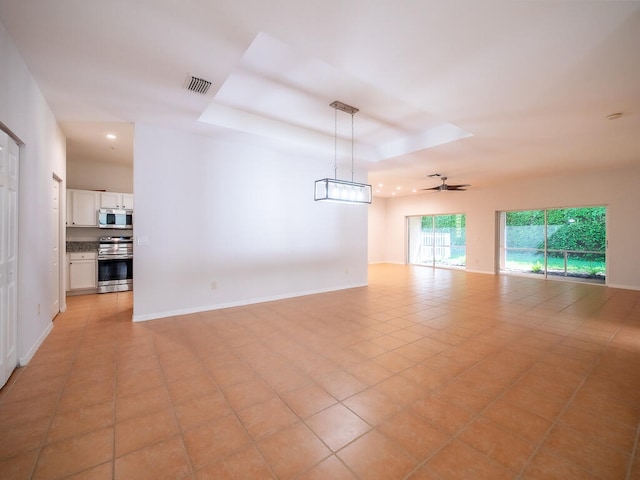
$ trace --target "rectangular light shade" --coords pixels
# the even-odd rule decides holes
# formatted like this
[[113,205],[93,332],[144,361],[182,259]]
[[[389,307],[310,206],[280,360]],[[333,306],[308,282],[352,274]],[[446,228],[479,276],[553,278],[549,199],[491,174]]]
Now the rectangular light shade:
[[345,203],[364,204],[370,204],[372,201],[372,189],[371,185],[358,183],[334,179],[326,178],[315,181],[315,201],[328,201]]

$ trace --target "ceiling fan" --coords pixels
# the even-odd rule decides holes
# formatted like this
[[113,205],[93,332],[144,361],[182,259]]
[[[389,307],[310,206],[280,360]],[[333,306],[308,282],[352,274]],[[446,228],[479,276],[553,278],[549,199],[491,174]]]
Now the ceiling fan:
[[445,191],[443,190],[452,191],[465,191],[467,186],[468,187],[472,185],[468,184],[451,185],[446,183],[447,177],[437,173],[429,175],[426,177],[440,177],[442,181],[441,185],[435,187],[422,189],[423,190],[428,190]]

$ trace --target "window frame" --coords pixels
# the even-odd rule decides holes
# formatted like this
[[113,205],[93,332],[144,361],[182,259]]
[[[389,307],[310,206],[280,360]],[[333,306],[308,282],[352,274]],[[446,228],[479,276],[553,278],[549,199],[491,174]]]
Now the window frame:
[[[497,211],[497,241],[496,269],[499,274],[523,276],[547,279],[571,281],[579,283],[607,284],[608,256],[608,223],[609,213],[607,205],[588,205],[584,206],[573,206],[538,208]],[[604,209],[604,223],[605,233],[604,250],[600,251],[591,250],[549,249],[549,212],[559,210],[600,209]],[[542,248],[506,247],[506,218],[508,213],[519,212],[535,212],[541,211],[544,218]],[[568,262],[571,255],[582,255],[602,255],[604,259],[604,271],[589,277],[582,276],[578,273],[571,273]],[[540,264],[540,271],[530,271],[511,269],[506,268],[508,251],[515,252],[519,251],[526,252],[540,252],[543,260]],[[562,273],[549,268],[549,253],[564,253],[564,268]]]
[[[449,269],[462,270],[466,269],[466,255],[467,251],[466,236],[466,223],[467,217],[466,213],[456,212],[457,213],[411,215],[406,217],[407,233],[407,243],[406,262],[410,265]],[[453,217],[462,217],[461,223],[465,226],[457,227],[465,230],[463,235],[464,241],[464,245],[455,245],[450,241],[445,244],[436,244],[437,226],[437,217]],[[420,234],[427,233],[422,228],[423,218],[431,218],[432,240],[433,240],[432,249],[431,262],[418,262],[413,259],[421,253],[415,251],[415,247],[416,240],[411,233],[418,230],[416,223],[419,222]],[[437,248],[441,248],[450,251],[453,249],[464,249],[464,256],[453,258],[464,258],[463,264],[457,265],[438,262]],[[421,249],[424,245],[419,243],[418,248]],[[420,242],[424,239],[421,234]]]

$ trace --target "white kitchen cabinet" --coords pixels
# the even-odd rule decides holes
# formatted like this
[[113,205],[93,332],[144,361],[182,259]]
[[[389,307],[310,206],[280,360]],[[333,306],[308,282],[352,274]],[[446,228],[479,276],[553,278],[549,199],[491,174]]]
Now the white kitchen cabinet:
[[100,204],[101,208],[122,209],[133,209],[133,194],[110,192],[102,192],[100,195]]
[[134,197],[133,194],[129,194],[123,193],[122,196],[122,208],[125,209],[133,210]]
[[98,198],[98,193],[93,191],[81,190],[67,190],[67,226],[76,227],[97,227],[97,222]]
[[97,288],[97,254],[94,252],[77,252],[68,254],[69,261],[68,266],[68,290],[72,290],[93,288]]

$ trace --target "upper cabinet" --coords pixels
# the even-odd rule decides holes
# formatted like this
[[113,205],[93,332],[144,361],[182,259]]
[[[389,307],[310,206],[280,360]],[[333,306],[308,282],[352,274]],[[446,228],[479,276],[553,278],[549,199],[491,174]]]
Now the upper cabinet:
[[133,194],[122,193],[106,192],[102,192],[100,195],[100,208],[122,209],[126,209],[130,210],[133,209]]
[[67,226],[78,227],[96,227],[97,223],[98,197],[98,192],[82,190],[67,190]]
[[133,210],[133,194],[108,192],[100,192],[84,190],[67,189],[67,220],[66,225],[69,227],[98,227],[98,210],[101,208]]

